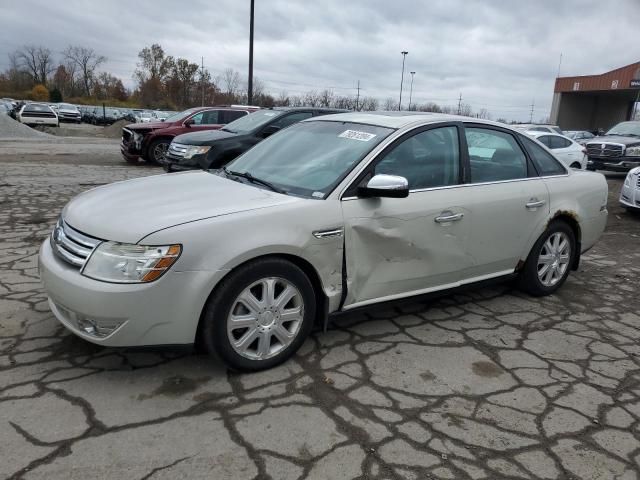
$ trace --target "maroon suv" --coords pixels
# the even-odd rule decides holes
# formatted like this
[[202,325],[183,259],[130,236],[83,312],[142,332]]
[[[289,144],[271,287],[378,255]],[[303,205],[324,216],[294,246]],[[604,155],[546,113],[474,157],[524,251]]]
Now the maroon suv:
[[258,109],[258,107],[240,106],[218,106],[216,107],[200,107],[192,108],[170,116],[163,121],[146,123],[130,124],[123,128],[122,133],[121,152],[126,161],[132,163],[137,163],[140,158],[150,162],[159,162],[164,156],[173,138],[178,135],[185,133],[219,129],[226,124]]

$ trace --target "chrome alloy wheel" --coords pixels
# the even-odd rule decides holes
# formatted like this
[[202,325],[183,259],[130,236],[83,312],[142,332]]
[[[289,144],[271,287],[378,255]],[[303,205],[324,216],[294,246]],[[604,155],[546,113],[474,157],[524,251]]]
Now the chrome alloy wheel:
[[262,360],[270,358],[278,354],[292,343],[298,334],[304,318],[304,302],[301,294],[294,284],[282,278],[274,277],[268,277],[255,282],[241,292],[234,302],[227,318],[227,335],[233,350],[240,355],[251,360]]
[[540,251],[537,263],[537,271],[540,282],[547,287],[552,287],[562,279],[569,266],[571,258],[571,243],[567,234],[563,232],[555,232],[545,241]]

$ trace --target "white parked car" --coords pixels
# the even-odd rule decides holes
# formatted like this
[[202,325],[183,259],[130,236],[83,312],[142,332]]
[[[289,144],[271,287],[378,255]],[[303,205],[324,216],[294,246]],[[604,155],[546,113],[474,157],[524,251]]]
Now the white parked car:
[[622,187],[619,201],[621,205],[630,211],[640,212],[640,167],[635,167],[628,172]]
[[555,125],[539,124],[514,124],[513,127],[514,128],[521,131],[531,131],[538,132],[555,133],[563,135],[563,131],[559,127]]
[[527,131],[526,133],[537,140],[544,145],[560,160],[567,166],[571,168],[585,170],[587,165],[588,159],[585,147],[577,142],[562,135],[535,131]]
[[274,134],[233,161],[225,169],[152,176],[99,187],[79,195],[66,205],[50,238],[42,244],[38,267],[53,312],[62,324],[81,338],[107,346],[117,346],[201,343],[234,368],[246,370],[266,369],[285,360],[300,347],[315,322],[325,322],[331,314],[385,301],[446,290],[490,279],[516,277],[521,288],[535,296],[554,293],[578,264],[581,253],[595,245],[607,222],[607,184],[602,174],[569,170],[536,141],[496,122],[442,115],[382,112],[327,115],[306,120]]
[[57,111],[60,121],[67,121],[77,123],[81,123],[81,113],[78,108],[74,105],[66,103],[60,103],[57,107]]
[[17,118],[21,123],[32,126],[41,125],[45,125],[59,127],[59,121],[57,113],[48,105],[43,103],[27,103],[22,107],[18,113]]
[[135,118],[137,118],[137,122],[135,123],[147,123],[152,122],[156,120],[156,117],[154,112],[144,111],[139,113],[139,115]]

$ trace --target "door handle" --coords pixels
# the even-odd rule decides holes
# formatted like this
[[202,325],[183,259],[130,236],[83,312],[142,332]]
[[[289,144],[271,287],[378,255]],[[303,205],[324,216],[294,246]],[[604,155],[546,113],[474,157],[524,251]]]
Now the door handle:
[[464,216],[463,213],[454,214],[451,212],[442,212],[444,213],[437,217],[433,220],[437,223],[445,223],[457,221],[461,220]]
[[536,198],[532,198],[526,205],[527,210],[528,209],[534,209],[543,206],[546,202],[543,200],[539,200]]

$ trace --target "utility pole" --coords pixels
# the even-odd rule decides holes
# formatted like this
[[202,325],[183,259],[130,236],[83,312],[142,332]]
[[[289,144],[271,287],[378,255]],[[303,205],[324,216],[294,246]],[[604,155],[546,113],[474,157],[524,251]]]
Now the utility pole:
[[560,76],[562,61],[562,57],[563,55],[561,51],[560,55],[558,69],[557,78],[561,77]]
[[250,0],[250,34],[249,57],[249,62],[248,85],[248,104],[251,105],[253,104],[253,54],[254,32],[254,0]]
[[401,110],[402,100],[403,80],[404,72],[405,60],[406,56],[408,53],[408,51],[402,51],[401,53],[403,56],[402,68],[401,81],[400,91],[399,102],[398,110],[400,111]]
[[457,113],[459,116],[461,113],[461,105],[462,99],[462,95],[460,92],[459,99]]
[[412,95],[413,84],[414,76],[416,72],[415,71],[411,71],[410,74],[411,74],[411,78],[410,95],[408,109],[410,111],[411,111],[411,107]]
[[204,71],[204,61],[202,56],[201,59],[201,73],[202,99],[201,106],[204,106],[205,90]]
[[535,100],[533,100],[531,105],[530,116],[530,122],[528,123],[532,123],[533,118],[533,114],[534,110]]
[[356,102],[355,111],[358,111],[359,104],[360,86],[360,80],[358,80],[357,83],[357,93]]

